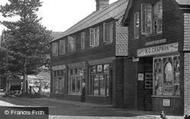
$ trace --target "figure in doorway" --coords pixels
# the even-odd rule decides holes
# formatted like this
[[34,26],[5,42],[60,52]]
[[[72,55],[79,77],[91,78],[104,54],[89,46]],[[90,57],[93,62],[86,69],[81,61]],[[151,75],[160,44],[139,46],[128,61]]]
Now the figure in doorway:
[[86,86],[84,78],[82,81],[82,85],[81,98],[81,102],[85,102],[86,98],[86,91],[85,86],[86,88],[85,84]]

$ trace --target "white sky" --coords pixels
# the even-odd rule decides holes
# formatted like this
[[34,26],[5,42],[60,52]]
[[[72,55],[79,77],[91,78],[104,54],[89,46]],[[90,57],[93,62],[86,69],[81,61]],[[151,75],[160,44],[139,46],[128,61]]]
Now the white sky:
[[[40,15],[38,16],[43,18],[41,22],[48,30],[56,31],[60,31],[62,32],[64,31],[79,21],[87,16],[91,13],[96,10],[96,5],[95,0],[41,0],[43,3],[38,13]],[[0,0],[0,5],[4,4],[6,0]],[[4,27],[2,26],[0,26],[0,34]],[[110,4],[116,1],[118,0],[110,0]],[[3,18],[0,15],[0,17],[1,22]]]

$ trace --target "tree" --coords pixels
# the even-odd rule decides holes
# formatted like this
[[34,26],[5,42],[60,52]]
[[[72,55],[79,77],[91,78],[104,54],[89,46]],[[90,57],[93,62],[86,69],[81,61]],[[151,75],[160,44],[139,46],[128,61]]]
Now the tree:
[[36,13],[42,5],[42,1],[41,3],[40,0],[8,0],[8,3],[3,6],[1,4],[0,9],[0,13],[2,13],[2,16],[6,18],[11,18],[18,19],[15,21],[3,21],[0,23],[7,27],[7,30],[3,32],[3,39],[5,42],[3,46],[7,48],[9,56],[8,61],[8,68],[11,72],[23,74],[23,76],[27,76],[25,75],[37,72],[39,67],[42,66],[47,59],[47,57],[46,57],[49,52],[49,42],[52,38],[51,35],[51,31],[46,30],[46,28],[40,24],[41,17],[39,19]]

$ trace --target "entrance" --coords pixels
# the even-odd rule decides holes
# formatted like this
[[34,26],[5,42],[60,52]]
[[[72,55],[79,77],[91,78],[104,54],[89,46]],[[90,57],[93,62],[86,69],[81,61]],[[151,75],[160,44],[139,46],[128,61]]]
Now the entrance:
[[153,73],[152,69],[153,65],[153,58],[151,57],[147,57],[149,58],[140,58],[138,66],[138,76],[137,89],[138,109],[140,110],[151,111],[152,109],[152,98],[151,98],[153,90],[153,77],[152,73]]

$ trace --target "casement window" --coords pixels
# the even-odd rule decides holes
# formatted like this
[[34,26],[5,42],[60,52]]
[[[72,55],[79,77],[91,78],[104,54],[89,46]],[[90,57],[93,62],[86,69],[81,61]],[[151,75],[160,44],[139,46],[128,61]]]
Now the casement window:
[[140,23],[140,19],[139,16],[140,18],[139,13],[140,12],[136,12],[134,15],[134,38],[137,39],[139,38],[139,31]]
[[113,42],[113,22],[107,22],[109,23],[104,23],[103,25],[104,29],[103,27],[104,32],[103,30],[104,34],[103,33],[104,36],[103,41],[105,44],[109,44]]
[[179,56],[169,56],[165,57],[162,57],[154,58],[154,63],[153,61],[154,67],[154,95],[163,96],[179,96],[180,94],[180,61]]
[[90,28],[90,47],[98,47],[99,45],[99,27],[94,27],[96,28]]
[[69,36],[68,37],[68,52],[75,52],[76,50],[76,38],[72,36],[73,37]]
[[86,37],[86,32],[82,32],[81,35],[81,39],[80,37],[81,41],[81,49],[85,49],[85,45]]
[[59,45],[59,55],[64,55],[66,52],[65,40],[60,40]]
[[162,33],[162,20],[163,12],[162,1],[157,2],[154,6],[154,29],[155,33]]
[[148,3],[145,3],[141,4],[141,34],[144,35],[157,34],[162,33],[162,19],[163,15],[162,0],[160,0],[160,1],[153,5]]
[[147,34],[152,34],[152,5],[150,4],[142,4],[141,7],[141,21],[142,19],[141,24],[141,33],[144,34],[149,35]]
[[58,42],[54,42],[53,44],[52,42],[52,56],[58,56]]
[[109,73],[111,66],[110,64],[98,64],[100,65],[96,65],[90,66],[89,72],[90,74],[89,89],[89,95],[98,96],[109,96],[110,82],[110,71]]

